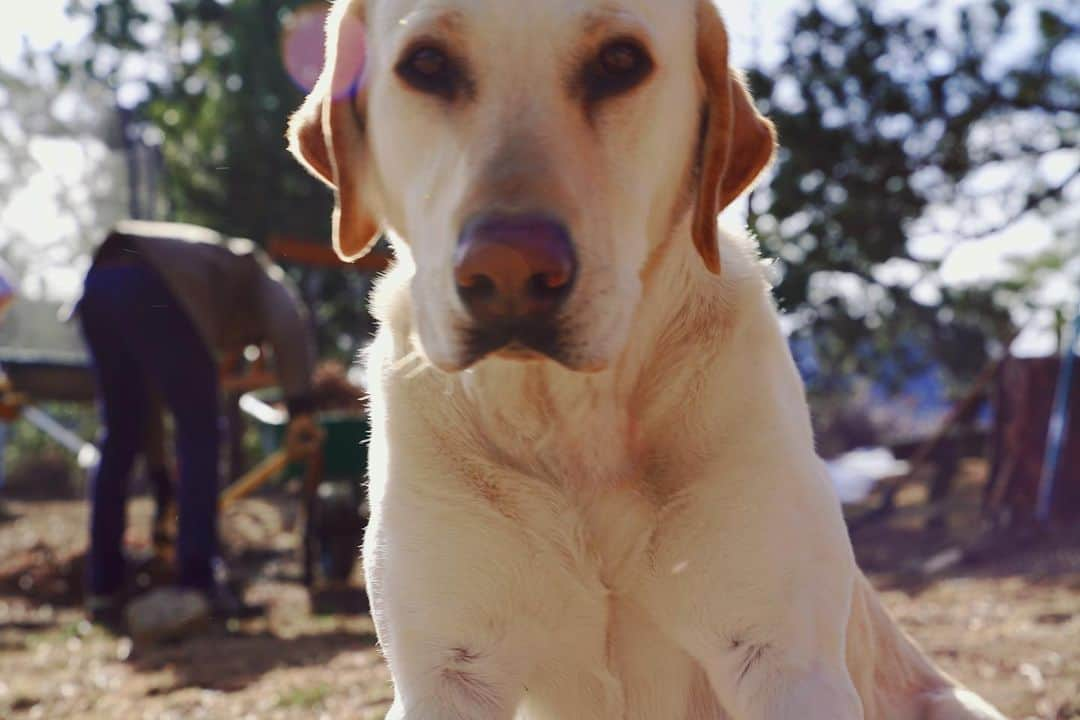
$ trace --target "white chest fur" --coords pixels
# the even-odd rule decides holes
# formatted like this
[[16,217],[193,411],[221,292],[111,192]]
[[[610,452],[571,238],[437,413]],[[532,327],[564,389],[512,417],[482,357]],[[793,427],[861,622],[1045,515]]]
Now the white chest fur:
[[[365,545],[365,563],[377,626],[396,678],[434,666],[454,679],[445,686],[463,694],[485,677],[516,678],[528,689],[523,702],[531,718],[721,718],[688,648],[697,643],[715,644],[745,654],[755,640],[743,632],[784,611],[782,604],[743,603],[747,592],[714,592],[737,578],[756,593],[788,597],[783,583],[794,582],[786,551],[745,520],[784,507],[772,501],[785,483],[783,456],[765,483],[746,475],[746,467],[763,468],[761,431],[786,434],[792,457],[809,451],[806,420],[797,381],[774,322],[738,324],[726,311],[736,291],[754,298],[748,312],[771,317],[760,280],[749,271],[727,292],[685,293],[689,304],[652,319],[645,304],[635,336],[616,368],[594,375],[571,373],[551,364],[485,360],[474,371],[445,376],[424,364],[409,330],[406,278],[384,283],[383,328],[368,357],[374,404],[370,475],[373,515]],[[738,550],[717,530],[728,524],[739,537]],[[664,618],[697,623],[694,637]],[[758,348],[758,354],[720,352],[725,347]],[[793,412],[775,398],[795,397]],[[762,368],[761,357],[779,365]],[[771,377],[768,388],[755,378]]]

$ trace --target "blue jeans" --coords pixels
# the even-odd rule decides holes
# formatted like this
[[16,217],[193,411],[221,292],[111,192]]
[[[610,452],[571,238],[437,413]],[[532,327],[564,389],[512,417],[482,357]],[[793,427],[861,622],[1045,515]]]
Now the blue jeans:
[[90,484],[91,517],[88,580],[91,594],[109,595],[123,589],[126,573],[122,550],[129,480],[134,461],[145,447],[150,400],[148,388],[155,388],[174,417],[179,475],[176,492],[179,517],[176,553],[179,584],[203,590],[213,582],[212,566],[218,551],[217,511],[220,440],[218,371],[214,357],[185,311],[156,272],[142,263],[94,266],[87,275],[79,312],[83,334],[91,356],[97,381],[104,435],[100,463]]

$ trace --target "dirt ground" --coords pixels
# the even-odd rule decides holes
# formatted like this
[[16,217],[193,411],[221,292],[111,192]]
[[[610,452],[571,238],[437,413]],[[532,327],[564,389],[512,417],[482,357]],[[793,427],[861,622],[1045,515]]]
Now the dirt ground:
[[[77,501],[0,502],[0,719],[23,718],[383,718],[390,695],[388,676],[375,647],[371,622],[366,615],[321,615],[310,612],[308,595],[301,585],[292,503],[264,498],[244,501],[222,519],[233,566],[247,578],[247,600],[267,604],[267,617],[216,630],[176,645],[145,649],[86,624],[80,611],[82,560],[87,514],[85,504]],[[948,549],[971,539],[971,526],[960,507],[943,530],[926,533],[919,519],[906,514],[855,534],[857,553],[894,614],[944,668],[998,705],[1011,719],[1080,720],[1080,531],[1032,537],[1004,536],[957,564]],[[134,555],[147,554],[148,502],[133,502],[128,543]]]

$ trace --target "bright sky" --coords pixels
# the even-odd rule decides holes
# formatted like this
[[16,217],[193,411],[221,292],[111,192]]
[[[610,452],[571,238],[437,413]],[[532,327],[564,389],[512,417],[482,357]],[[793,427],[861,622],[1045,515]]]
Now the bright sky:
[[67,0],[35,0],[30,3],[23,3],[18,12],[18,20],[0,24],[0,63],[8,67],[26,42],[32,49],[46,50],[58,44],[68,44],[76,42],[85,36],[90,28],[89,23],[75,21],[65,16],[64,10]]
[[[35,153],[49,162],[41,162],[39,172],[26,180],[22,190],[0,204],[0,242],[4,242],[5,230],[33,231],[33,237],[44,245],[71,235],[72,221],[56,203],[55,186],[82,178],[88,158],[100,153],[104,146],[88,147],[86,142],[53,139],[37,142]],[[1009,230],[976,243],[958,244],[932,236],[913,239],[913,248],[929,256],[944,258],[940,280],[946,284],[965,284],[1007,274],[1009,258],[1028,256],[1046,246],[1050,230],[1045,223],[1030,219]],[[791,9],[800,4],[800,0],[718,0],[730,30],[734,62],[746,66],[754,56],[768,64],[777,59],[781,51],[779,40],[783,35]],[[68,0],[34,0],[19,7],[18,22],[0,23],[0,67],[13,68],[24,45],[38,51],[78,43],[88,32],[89,24],[74,21],[63,13]],[[67,264],[38,268],[49,295],[67,300],[78,288],[79,269]],[[1072,279],[1050,282],[1050,293],[1058,300],[1080,301],[1076,278],[1080,276],[1080,263],[1071,272]],[[1048,352],[1052,338],[1042,331],[1033,331],[1019,345],[1028,353]],[[165,11],[164,0],[143,0],[147,9]],[[913,0],[890,0],[891,7],[909,6]],[[1076,167],[1077,153],[1058,164]],[[933,296],[933,287],[922,290]]]

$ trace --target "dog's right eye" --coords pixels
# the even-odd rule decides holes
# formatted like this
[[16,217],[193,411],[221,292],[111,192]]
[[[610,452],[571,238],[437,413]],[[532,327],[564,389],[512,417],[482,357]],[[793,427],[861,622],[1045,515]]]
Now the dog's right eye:
[[464,83],[464,76],[458,63],[440,48],[430,45],[425,45],[409,50],[395,68],[397,75],[408,85],[414,89],[424,93],[438,96],[449,101],[454,99]]
[[628,38],[620,38],[609,43],[584,67],[582,81],[587,102],[593,103],[629,92],[643,82],[653,70],[654,64],[648,53],[638,41]]

